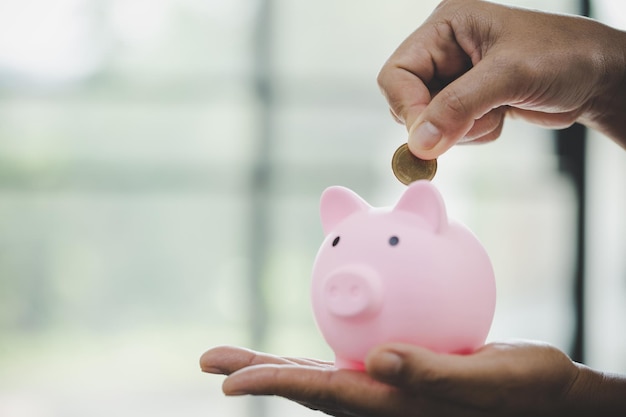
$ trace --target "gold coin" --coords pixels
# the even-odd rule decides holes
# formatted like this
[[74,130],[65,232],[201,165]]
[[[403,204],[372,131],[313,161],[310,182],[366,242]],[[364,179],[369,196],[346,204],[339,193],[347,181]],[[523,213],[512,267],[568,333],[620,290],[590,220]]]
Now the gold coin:
[[424,160],[417,157],[410,152],[408,148],[408,144],[404,143],[396,150],[392,158],[392,170],[397,179],[403,184],[408,185],[413,182],[421,179],[432,180],[434,177],[437,170],[437,160]]

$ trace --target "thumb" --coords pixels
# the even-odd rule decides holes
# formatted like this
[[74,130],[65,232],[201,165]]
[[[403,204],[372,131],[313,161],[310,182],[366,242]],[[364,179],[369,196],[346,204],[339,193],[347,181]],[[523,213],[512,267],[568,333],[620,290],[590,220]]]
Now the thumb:
[[401,344],[390,344],[373,349],[368,356],[366,362],[366,369],[372,378],[406,391],[418,391],[423,394],[435,397],[462,402],[473,402],[478,399],[473,397],[477,389],[484,388],[484,384],[491,385],[490,377],[488,368],[474,355],[441,354],[416,346]]
[[409,128],[409,135],[408,144],[411,152],[423,159],[433,159],[438,157],[464,137],[473,127],[474,123],[493,109],[509,103],[507,98],[512,95],[510,78],[501,72],[495,73],[493,65],[484,59],[439,92],[422,111]]
[[418,385],[422,385],[423,380],[434,376],[438,373],[436,364],[437,360],[435,353],[423,348],[417,346],[398,344],[392,344],[375,348],[371,351],[366,359],[366,371],[375,379],[405,389],[417,389]]

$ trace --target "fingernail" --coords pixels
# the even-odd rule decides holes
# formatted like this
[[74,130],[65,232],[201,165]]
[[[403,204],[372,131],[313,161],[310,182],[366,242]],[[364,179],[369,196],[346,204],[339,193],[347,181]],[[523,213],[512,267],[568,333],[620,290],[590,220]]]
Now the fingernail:
[[402,366],[402,358],[398,355],[394,353],[390,352],[384,352],[379,355],[378,362],[378,371],[388,377],[394,377],[400,374]]
[[247,395],[247,393],[243,391],[230,391],[228,392],[224,392],[225,395],[230,397],[231,396],[240,396]]
[[201,369],[202,372],[213,374],[223,374],[223,371],[220,369],[215,367],[209,366],[202,366]]
[[428,121],[421,123],[417,128],[410,133],[408,141],[412,146],[414,148],[420,148],[425,150],[429,150],[436,146],[442,137],[441,133],[438,128]]
[[243,390],[239,388],[237,389],[231,387],[232,383],[231,378],[227,378],[223,381],[222,385],[222,389],[223,393],[227,396],[240,396],[248,394]]

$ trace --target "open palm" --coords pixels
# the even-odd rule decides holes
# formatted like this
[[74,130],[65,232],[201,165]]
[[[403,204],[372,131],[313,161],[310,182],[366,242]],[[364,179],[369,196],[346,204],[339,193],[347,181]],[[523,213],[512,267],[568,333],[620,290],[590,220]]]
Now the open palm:
[[340,417],[355,416],[365,417],[458,416],[479,416],[544,415],[573,408],[574,384],[581,369],[558,349],[546,344],[524,342],[488,344],[471,355],[447,355],[434,353],[418,347],[396,344],[381,346],[370,353],[366,362],[367,372],[337,369],[333,363],[311,359],[282,357],[256,352],[243,348],[223,346],[208,350],[199,361],[204,372],[229,375],[222,387],[226,395],[277,395],[297,402],[310,408]]

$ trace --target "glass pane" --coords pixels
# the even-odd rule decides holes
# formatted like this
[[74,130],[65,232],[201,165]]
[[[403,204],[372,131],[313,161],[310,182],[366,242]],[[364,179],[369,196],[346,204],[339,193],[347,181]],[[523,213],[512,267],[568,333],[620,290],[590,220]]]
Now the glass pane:
[[[221,377],[201,374],[196,361],[204,349],[221,344],[240,344],[281,354],[332,359],[332,353],[317,331],[309,304],[310,269],[322,238],[318,209],[319,193],[331,184],[349,186],[374,205],[392,205],[405,188],[393,178],[389,165],[394,149],[406,140],[406,130],[393,122],[375,81],[379,69],[398,44],[426,18],[438,1],[390,1],[384,2],[275,0],[271,3],[236,0],[62,0],[53,6],[42,0],[0,2],[0,415],[24,416],[173,415],[288,416],[319,414],[281,400],[225,399],[220,391]],[[458,147],[440,158],[436,184],[444,196],[450,216],[467,224],[484,243],[492,259],[498,282],[498,304],[491,339],[536,338],[569,350],[573,323],[570,292],[574,249],[575,204],[571,184],[558,173],[551,132],[508,120],[500,141],[485,147]],[[517,1],[522,6],[573,13],[577,1]],[[268,21],[259,20],[266,4],[270,4]],[[262,45],[268,53],[257,61]],[[602,317],[617,318],[612,310]]]
[[[623,319],[626,315],[626,260],[624,256],[626,249],[626,221],[623,214],[626,210],[626,188],[623,183],[626,176],[626,153],[616,144],[598,134],[593,133],[589,143],[589,176],[588,181],[589,195],[588,208],[589,212],[588,239],[589,257],[587,266],[588,284],[587,301],[589,305],[587,317],[589,334],[586,341],[589,354],[588,362],[590,366],[615,372],[626,373],[626,336],[623,331]],[[599,20],[626,31],[626,4],[613,0],[601,0],[594,2],[594,10]]]

